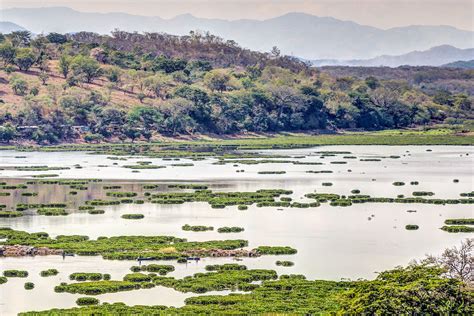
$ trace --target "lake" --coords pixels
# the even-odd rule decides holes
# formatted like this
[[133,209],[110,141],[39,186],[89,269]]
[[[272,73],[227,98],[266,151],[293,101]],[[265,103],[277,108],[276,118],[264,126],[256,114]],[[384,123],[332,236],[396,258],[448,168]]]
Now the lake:
[[[445,205],[385,203],[366,203],[343,207],[331,206],[327,203],[313,208],[250,207],[243,212],[230,205],[224,209],[213,209],[207,202],[196,202],[173,205],[151,204],[122,204],[97,207],[106,211],[101,215],[91,215],[76,208],[87,200],[104,198],[107,191],[103,189],[103,185],[121,185],[120,191],[132,191],[143,195],[143,182],[161,185],[156,191],[170,191],[168,183],[205,183],[211,190],[235,192],[265,189],[285,189],[294,191],[290,196],[295,202],[308,202],[304,195],[308,193],[335,193],[349,196],[352,190],[357,189],[363,194],[379,197],[411,196],[414,191],[434,192],[433,198],[458,199],[461,193],[473,191],[474,148],[461,146],[324,146],[312,148],[283,150],[262,150],[257,152],[267,156],[278,155],[287,157],[277,159],[322,164],[318,165],[283,163],[247,164],[231,163],[216,165],[217,157],[197,161],[182,159],[175,161],[144,157],[128,157],[124,160],[110,160],[107,155],[93,155],[83,152],[34,152],[0,151],[0,181],[12,184],[23,183],[35,175],[57,173],[61,179],[78,179],[97,178],[103,180],[72,196],[66,186],[37,184],[28,186],[27,192],[36,192],[38,196],[22,196],[18,189],[9,196],[0,196],[0,204],[5,204],[8,209],[19,203],[69,203],[69,216],[40,216],[31,211],[26,211],[24,216],[15,218],[0,218],[0,226],[31,232],[46,231],[52,236],[80,234],[96,238],[100,236],[135,235],[167,235],[186,238],[193,241],[228,239],[244,239],[249,241],[249,249],[264,245],[290,246],[299,250],[296,255],[266,256],[255,258],[243,258],[241,263],[250,268],[274,269],[280,274],[303,274],[310,279],[339,280],[343,278],[375,278],[376,272],[407,264],[414,259],[421,259],[427,254],[436,254],[468,237],[470,233],[450,233],[440,230],[447,218],[472,218],[474,214],[473,205],[465,204]],[[29,278],[10,278],[6,284],[0,285],[0,315],[12,315],[21,311],[73,307],[77,298],[85,295],[53,292],[53,288],[61,282],[69,282],[68,275],[74,272],[93,272],[110,273],[113,279],[121,279],[136,262],[107,260],[97,257],[85,257],[38,256],[0,258],[0,270],[13,269],[28,270]],[[149,289],[99,295],[100,302],[122,302],[131,304],[182,306],[185,298],[196,295],[159,286]],[[203,258],[199,263],[175,264],[176,270],[168,275],[179,278],[203,271],[206,264],[236,262],[229,258]],[[237,226],[245,228],[245,232],[222,234],[216,231],[198,232],[181,231],[184,224],[219,227],[226,226]],[[141,160],[167,168],[134,171],[122,166],[138,164]],[[70,167],[68,170],[40,171],[19,171],[16,166]],[[54,268],[61,272],[56,276],[45,278],[39,276],[39,271]],[[145,214],[144,220],[125,220],[120,215],[132,213]],[[275,260],[291,260],[296,264],[291,267],[275,266]],[[26,281],[35,283],[36,288],[28,292],[22,287]],[[409,224],[420,225],[417,231],[409,231],[404,228]],[[258,174],[263,171],[285,171],[285,174]],[[329,170],[333,173],[306,173],[310,171]],[[177,163],[192,163],[194,166],[171,166]],[[396,181],[406,182],[404,186],[393,186]],[[226,294],[227,292],[207,292],[206,294]],[[409,185],[413,181],[419,181],[418,185]],[[333,154],[321,152],[341,152]],[[323,186],[330,181],[331,186]]]

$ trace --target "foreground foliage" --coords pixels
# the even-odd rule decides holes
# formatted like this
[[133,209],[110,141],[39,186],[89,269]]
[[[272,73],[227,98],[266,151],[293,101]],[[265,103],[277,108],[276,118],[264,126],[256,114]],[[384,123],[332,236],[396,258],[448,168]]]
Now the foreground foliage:
[[[100,314],[115,315],[131,315],[144,314],[148,315],[183,314],[225,314],[240,315],[274,313],[309,314],[328,314],[332,313],[361,314],[466,314],[473,314],[474,294],[460,281],[443,277],[444,270],[438,267],[422,264],[382,272],[374,281],[310,281],[299,275],[283,275],[277,280],[272,280],[275,275],[269,274],[270,280],[263,281],[262,285],[255,286],[249,294],[211,295],[186,298],[186,305],[180,308],[170,308],[163,306],[128,306],[120,303],[69,309],[54,309],[49,311],[24,313],[20,315],[96,315]],[[208,272],[179,281],[172,278],[158,277],[158,283],[167,286],[175,286],[180,290],[193,289],[192,285],[195,279],[203,278],[203,290],[207,284],[221,284],[225,289],[228,278],[222,278],[216,283],[210,281],[221,274],[240,275],[249,270],[230,270],[223,272],[212,273],[211,280]],[[129,287],[140,287],[140,283],[129,282]]]

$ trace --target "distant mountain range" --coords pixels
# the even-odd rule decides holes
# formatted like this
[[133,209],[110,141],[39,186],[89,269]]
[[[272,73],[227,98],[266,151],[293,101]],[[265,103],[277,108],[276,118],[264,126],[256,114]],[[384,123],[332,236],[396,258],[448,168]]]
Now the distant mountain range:
[[372,58],[383,55],[401,55],[417,50],[426,50],[434,46],[449,45],[461,48],[474,48],[474,32],[461,30],[448,26],[412,26],[393,28],[385,30],[328,17],[320,17],[302,13],[292,13],[266,20],[239,20],[231,21],[216,19],[198,18],[188,14],[169,19],[133,15],[122,13],[85,13],[62,7],[48,8],[6,9],[0,11],[0,19],[18,24],[35,33],[89,31],[106,34],[117,28],[126,31],[151,32],[162,32],[179,35],[187,34],[192,30],[208,31],[213,34],[232,40],[249,49],[261,51],[270,51],[273,46],[277,46],[283,54],[296,56],[307,59],[342,59],[347,60]]
[[403,55],[393,56],[385,55],[370,59],[360,60],[315,60],[309,61],[315,66],[355,66],[374,67],[381,66],[396,67],[404,65],[417,66],[439,66],[458,61],[465,61],[474,59],[474,48],[461,49],[448,45],[442,45],[423,51],[414,51]]
[[5,34],[10,33],[14,31],[19,31],[24,30],[26,29],[12,22],[0,21],[0,33],[4,33]]

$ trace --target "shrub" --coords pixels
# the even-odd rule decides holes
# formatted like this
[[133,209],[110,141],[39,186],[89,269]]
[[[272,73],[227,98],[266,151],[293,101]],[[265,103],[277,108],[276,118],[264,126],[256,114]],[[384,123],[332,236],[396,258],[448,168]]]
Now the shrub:
[[418,225],[410,224],[408,225],[406,225],[405,228],[407,230],[415,230],[419,229],[419,226]]
[[27,81],[19,76],[12,76],[12,78],[10,80],[10,85],[15,95],[24,96],[27,94],[28,90],[28,85]]
[[289,267],[294,265],[295,264],[291,261],[276,261],[276,265],[279,266]]

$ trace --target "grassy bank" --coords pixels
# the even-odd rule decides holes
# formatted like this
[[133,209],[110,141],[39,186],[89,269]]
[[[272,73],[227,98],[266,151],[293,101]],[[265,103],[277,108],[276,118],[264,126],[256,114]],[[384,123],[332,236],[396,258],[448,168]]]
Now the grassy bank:
[[228,149],[271,149],[298,148],[314,146],[341,145],[465,145],[470,146],[474,145],[474,132],[470,131],[460,132],[453,129],[440,128],[425,130],[389,130],[373,132],[348,132],[337,134],[322,134],[318,135],[302,134],[255,134],[223,139],[204,136],[196,136],[192,139],[172,138],[164,138],[158,142],[97,143],[65,144],[50,146],[24,145],[6,145],[0,146],[0,150],[43,151],[94,151],[98,153],[111,153],[123,151],[148,152],[174,151],[179,152],[191,151],[196,148],[206,148],[209,152]]

